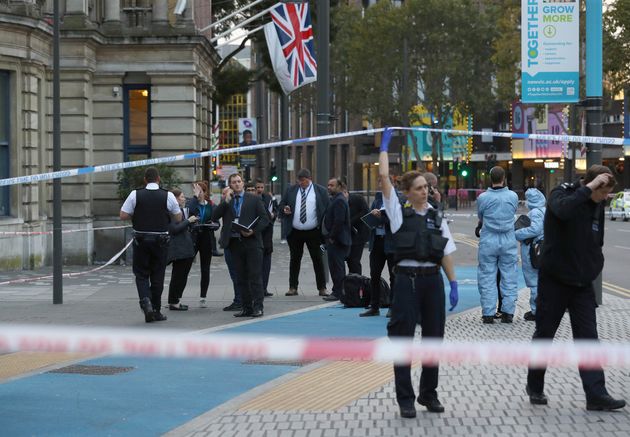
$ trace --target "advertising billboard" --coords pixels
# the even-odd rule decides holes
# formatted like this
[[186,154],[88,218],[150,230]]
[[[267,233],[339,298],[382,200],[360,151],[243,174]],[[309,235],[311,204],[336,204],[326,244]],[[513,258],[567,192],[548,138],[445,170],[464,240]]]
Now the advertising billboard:
[[[520,102],[516,102],[512,104],[512,130],[514,133],[531,134],[548,134],[561,135],[565,133],[565,128],[567,125],[567,115],[564,105],[545,105],[543,110],[540,106],[527,105]],[[524,139],[512,139],[512,153],[513,159],[557,158],[566,157],[567,142],[557,141],[548,141]]]
[[[466,130],[472,129],[472,124],[471,117],[462,115],[456,110],[448,116],[443,126],[436,126],[433,116],[423,105],[417,105],[412,108],[410,115],[410,126],[430,127],[434,126],[445,129]],[[444,160],[450,161],[456,158],[463,159],[467,158],[469,139],[470,137],[457,135],[453,135],[447,132],[440,133],[442,144]],[[422,161],[431,161],[433,148],[433,133],[425,131],[415,131],[409,132],[408,143],[412,148],[417,146],[417,151]],[[415,161],[417,156],[412,150],[408,159]]]
[[577,102],[579,98],[579,2],[575,0],[521,0],[521,31],[522,101],[526,103],[546,103]]

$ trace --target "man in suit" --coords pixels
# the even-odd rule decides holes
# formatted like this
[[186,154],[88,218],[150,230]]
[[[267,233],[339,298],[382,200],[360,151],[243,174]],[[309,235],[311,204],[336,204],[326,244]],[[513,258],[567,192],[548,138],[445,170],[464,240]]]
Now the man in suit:
[[262,267],[263,273],[263,281],[264,297],[270,297],[274,295],[268,291],[268,287],[271,265],[271,258],[273,250],[273,228],[277,215],[277,202],[270,194],[265,192],[265,185],[261,179],[257,179],[255,186],[256,194],[261,197],[266,210],[268,212],[269,226],[264,230],[262,235],[263,241],[263,263]]
[[350,252],[346,260],[349,273],[362,274],[362,269],[361,260],[364,247],[369,238],[370,230],[360,218],[366,215],[369,211],[366,200],[361,194],[355,193],[350,193],[345,188],[344,194],[348,202],[350,214],[352,243]]
[[323,298],[327,301],[335,301],[340,299],[345,275],[345,260],[349,255],[352,242],[351,232],[350,217],[348,202],[343,192],[345,187],[343,183],[337,178],[329,179],[328,186],[328,190],[332,199],[324,218],[324,226],[322,231],[325,237],[329,268],[333,284],[332,293],[328,296]]
[[317,287],[320,296],[327,296],[326,287],[326,280],[322,255],[320,247],[321,241],[321,229],[323,218],[330,201],[327,190],[323,186],[313,183],[311,174],[308,169],[300,169],[297,174],[298,183],[289,187],[283,195],[279,208],[279,212],[285,221],[287,228],[287,241],[289,245],[290,256],[289,290],[285,296],[297,296],[298,280],[304,245],[305,243],[307,247],[314,267]]
[[[261,317],[263,313],[262,263],[263,253],[262,232],[268,226],[269,222],[267,213],[260,198],[253,193],[245,193],[242,179],[239,174],[231,174],[228,179],[228,186],[222,191],[222,201],[213,211],[212,216],[213,222],[222,219],[222,226],[219,244],[227,253],[229,250],[236,272],[236,281],[235,288],[239,289],[242,294],[242,310],[233,316],[238,317]],[[247,227],[254,223],[249,230],[237,230],[233,225],[233,221]]]

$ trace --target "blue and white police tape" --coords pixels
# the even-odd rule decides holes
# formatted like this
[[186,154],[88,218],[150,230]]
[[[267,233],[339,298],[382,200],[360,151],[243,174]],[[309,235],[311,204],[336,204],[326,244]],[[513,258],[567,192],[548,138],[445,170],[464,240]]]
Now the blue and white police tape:
[[[231,153],[241,153],[289,145],[294,145],[325,140],[329,140],[364,135],[369,135],[383,131],[384,128],[373,129],[341,133],[273,142],[256,145],[190,153],[166,157],[77,168],[52,172],[4,179],[0,179],[0,186],[6,186],[97,173],[116,171],[128,168],[161,164]],[[421,127],[391,127],[392,130],[418,131],[424,131],[440,133],[447,133],[459,136],[473,136],[490,135],[496,137],[537,140],[542,141],[554,141],[586,143],[591,144],[630,145],[630,139],[626,138],[579,136],[573,135],[527,134],[504,132],[489,132]]]
[[425,339],[421,341],[399,338],[383,338],[374,340],[354,338],[316,338],[246,334],[217,334],[203,335],[172,330],[149,331],[142,329],[131,329],[56,326],[45,325],[37,326],[0,324],[0,354],[23,351],[35,352],[82,353],[105,355],[173,358],[287,360],[293,361],[344,360],[382,362],[401,364],[416,362],[432,365],[438,363],[454,365],[479,364],[488,365],[570,367],[577,366],[583,369],[593,369],[607,366],[623,368],[630,368],[630,344],[580,340],[573,342],[560,341],[508,342],[460,342]]

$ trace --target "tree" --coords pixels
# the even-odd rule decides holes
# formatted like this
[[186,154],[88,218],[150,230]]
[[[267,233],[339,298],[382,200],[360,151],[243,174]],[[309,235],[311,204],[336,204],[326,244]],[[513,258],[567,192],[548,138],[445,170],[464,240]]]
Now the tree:
[[604,14],[603,21],[603,68],[609,82],[613,96],[619,92],[630,88],[630,0],[617,0],[607,8]]
[[520,26],[521,4],[520,0],[507,0],[502,7],[498,7],[496,26],[497,29],[496,36],[492,44],[494,52],[492,56],[492,61],[496,68],[496,97],[499,103],[505,108],[509,107],[511,103],[519,97],[520,93],[517,89],[517,84],[520,79],[520,45],[521,41],[520,30]]

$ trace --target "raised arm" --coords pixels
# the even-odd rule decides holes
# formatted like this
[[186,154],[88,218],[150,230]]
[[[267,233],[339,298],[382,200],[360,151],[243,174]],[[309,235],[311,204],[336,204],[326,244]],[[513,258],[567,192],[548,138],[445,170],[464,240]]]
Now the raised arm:
[[383,196],[387,199],[389,199],[393,191],[393,187],[389,177],[389,164],[388,151],[389,145],[393,131],[386,127],[383,132],[380,146],[379,161],[379,175],[381,182]]

